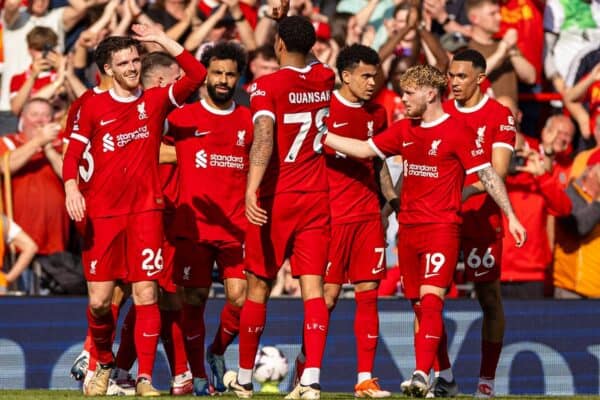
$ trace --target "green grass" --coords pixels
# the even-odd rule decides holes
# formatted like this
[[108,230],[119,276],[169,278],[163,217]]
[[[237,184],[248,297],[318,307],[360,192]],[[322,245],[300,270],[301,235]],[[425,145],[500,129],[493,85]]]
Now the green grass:
[[[82,394],[78,391],[66,390],[0,390],[0,399],[5,400],[49,400],[70,399],[83,398]],[[595,400],[600,400],[600,396],[581,396],[516,396],[496,397],[497,400],[508,399],[512,400],[519,399],[536,400],[556,399]],[[321,398],[324,400],[335,400],[354,399],[353,395],[349,393],[327,393],[323,392]],[[284,396],[283,394],[274,395],[256,394],[254,398],[261,400],[282,400]],[[220,397],[222,400],[232,400],[236,398],[232,395],[228,394]],[[455,398],[462,399],[472,399],[472,395],[462,395]],[[391,397],[390,399],[406,399],[406,397],[398,394]],[[177,397],[177,399],[196,399],[196,397],[190,396],[185,396],[181,397]]]

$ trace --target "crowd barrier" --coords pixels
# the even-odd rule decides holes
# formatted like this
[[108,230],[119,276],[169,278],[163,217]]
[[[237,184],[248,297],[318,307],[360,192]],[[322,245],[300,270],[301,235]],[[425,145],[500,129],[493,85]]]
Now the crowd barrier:
[[[533,394],[564,395],[600,393],[600,319],[597,314],[600,303],[593,301],[506,301],[505,308],[507,317],[505,343],[497,374],[496,387],[498,394]],[[80,351],[86,331],[85,298],[18,298],[0,297],[0,389],[48,388],[53,389],[79,389],[79,384],[69,377],[70,365]],[[412,333],[413,317],[408,302],[402,299],[380,300],[380,339],[374,371],[384,388],[398,393],[400,381],[410,376],[414,366]],[[450,357],[461,393],[474,393],[479,368],[481,313],[475,300],[447,301],[445,319],[448,335]],[[350,392],[355,382],[355,345],[353,333],[354,302],[350,299],[342,299],[332,316],[322,374],[322,382],[324,391]],[[297,299],[274,299],[269,303],[267,325],[262,340],[262,345],[275,345],[285,353],[292,369],[294,357],[298,351],[303,317],[302,302]],[[164,350],[160,346],[155,371],[155,382],[161,390],[169,387],[169,374]],[[206,309],[207,341],[212,338],[223,302],[219,299],[211,299]],[[237,342],[226,353],[228,367],[237,367]],[[289,390],[292,370],[279,386],[284,391]]]

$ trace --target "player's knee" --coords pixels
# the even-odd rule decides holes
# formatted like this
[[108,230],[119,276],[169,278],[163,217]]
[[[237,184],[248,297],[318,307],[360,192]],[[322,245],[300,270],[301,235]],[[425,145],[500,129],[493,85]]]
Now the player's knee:
[[228,302],[232,305],[238,307],[242,307],[244,303],[246,296],[246,292],[245,288],[237,287],[236,288],[228,290],[227,295],[226,297]]
[[155,283],[151,282],[140,282],[133,285],[133,297],[135,305],[148,305],[152,304],[157,303],[158,299],[158,291]]
[[184,293],[184,302],[191,305],[196,306],[200,306],[205,304],[208,298],[209,290],[208,288],[185,288]]
[[328,310],[330,310],[334,309],[337,303],[338,296],[337,298],[337,296],[334,297],[325,295],[325,302]]
[[110,299],[90,298],[89,303],[89,308],[93,315],[98,316],[103,316],[111,311],[111,303]]

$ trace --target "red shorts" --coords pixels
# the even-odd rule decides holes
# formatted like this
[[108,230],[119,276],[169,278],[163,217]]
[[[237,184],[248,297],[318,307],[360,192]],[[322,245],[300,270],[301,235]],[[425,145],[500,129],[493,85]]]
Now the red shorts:
[[163,239],[163,227],[162,212],[158,210],[120,216],[101,218],[88,218],[82,226],[84,241],[82,256],[85,278],[89,281],[107,281],[122,280],[126,282],[133,282],[158,280],[161,276],[163,269],[162,245]]
[[259,200],[259,206],[268,211],[268,224],[261,226],[248,224],[246,235],[246,269],[260,277],[272,280],[276,278],[279,269],[286,258],[290,257],[291,272],[294,277],[305,275],[324,275],[327,263],[330,237],[330,214],[328,192],[313,192],[309,193],[284,193]]
[[468,281],[479,283],[492,282],[500,279],[501,271],[501,260],[503,239],[500,237],[490,239],[485,237],[481,238],[468,238],[462,237],[462,249],[465,267],[466,277]]
[[219,270],[219,280],[232,278],[245,279],[244,266],[244,252],[243,245],[238,242],[225,242],[221,241],[205,242],[198,242],[191,240],[182,238],[178,238],[176,242],[175,263],[173,279],[176,284],[184,287],[203,288],[207,288],[211,286],[212,282],[212,273],[215,262]]
[[380,218],[372,220],[331,226],[331,241],[329,253],[329,262],[327,266],[324,282],[340,285],[349,281],[353,283],[364,281],[378,281],[385,278],[386,273],[385,254],[385,242],[383,234],[383,229]]
[[409,299],[418,299],[420,295],[420,286],[425,285],[430,285],[442,288],[448,288],[451,284],[458,260],[460,233],[458,224],[425,224],[414,226],[400,225],[398,235],[398,256],[404,296]]

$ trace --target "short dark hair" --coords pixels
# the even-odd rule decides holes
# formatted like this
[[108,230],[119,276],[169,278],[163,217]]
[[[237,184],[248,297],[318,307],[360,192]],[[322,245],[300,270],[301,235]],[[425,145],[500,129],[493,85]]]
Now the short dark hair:
[[337,58],[336,66],[341,79],[342,71],[347,71],[352,72],[359,64],[361,62],[368,65],[378,66],[380,63],[380,59],[378,53],[371,48],[360,44],[354,44],[341,50]]
[[291,16],[283,19],[278,26],[278,35],[284,42],[288,52],[299,53],[307,55],[315,43],[316,41],[316,34],[312,23],[306,18],[299,16]]
[[237,66],[237,72],[241,75],[245,68],[247,59],[246,53],[238,43],[223,41],[205,49],[202,54],[201,63],[207,68],[209,67],[210,63],[213,59],[220,60],[231,60],[236,62]]
[[142,52],[142,45],[138,40],[125,36],[109,36],[101,41],[95,50],[94,57],[96,63],[101,73],[105,74],[104,65],[109,63],[113,54],[121,50],[133,47],[141,54]]
[[46,50],[47,47],[52,48],[56,47],[58,43],[58,37],[56,33],[50,28],[42,26],[36,26],[29,31],[26,36],[26,40],[28,48],[35,50],[41,51]]
[[481,70],[485,73],[487,66],[485,57],[479,52],[473,49],[466,49],[459,52],[454,55],[452,61],[462,61],[471,62],[474,67]]
[[147,80],[149,76],[155,69],[160,67],[167,68],[177,63],[176,59],[172,56],[164,52],[157,51],[146,54],[142,57],[141,68],[141,77],[143,84]]
[[488,3],[491,4],[498,4],[498,0],[466,0],[465,3],[464,7],[467,13],[468,13],[473,9],[477,8],[483,5]]
[[276,55],[274,49],[272,45],[263,45],[258,47],[250,52],[248,58],[248,62],[250,62],[255,59],[259,57],[261,57],[266,60],[276,60]]

